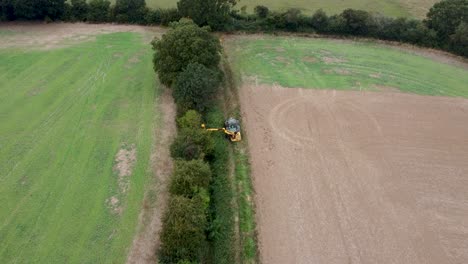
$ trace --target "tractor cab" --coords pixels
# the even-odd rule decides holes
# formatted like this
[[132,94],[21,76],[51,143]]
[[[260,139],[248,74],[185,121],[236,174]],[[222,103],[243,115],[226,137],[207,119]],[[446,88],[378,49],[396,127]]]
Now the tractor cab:
[[231,117],[225,121],[225,129],[233,133],[237,133],[240,132],[240,122],[237,120]]

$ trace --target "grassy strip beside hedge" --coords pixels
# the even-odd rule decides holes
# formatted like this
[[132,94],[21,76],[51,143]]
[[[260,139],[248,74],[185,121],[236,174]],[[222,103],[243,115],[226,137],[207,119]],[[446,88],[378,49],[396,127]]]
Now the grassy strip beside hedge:
[[[255,211],[253,199],[254,192],[250,175],[250,165],[248,155],[247,135],[244,129],[243,137],[243,141],[235,144],[232,153],[234,161],[234,172],[235,192],[236,196],[239,234],[240,252],[241,263],[259,263],[258,254],[255,218]],[[225,78],[225,102],[227,111],[230,116],[233,116],[242,121],[240,106],[238,95],[237,84],[241,76],[236,76],[230,67],[229,60],[225,52],[221,61]]]
[[248,159],[248,155],[245,151],[245,141],[242,146],[236,146],[234,151],[235,167],[235,179],[237,190],[237,197],[239,212],[239,227],[240,233],[241,253],[242,263],[253,263],[258,262],[257,247],[256,235],[255,214],[254,206],[252,201],[253,195],[253,188],[250,176],[250,164]]

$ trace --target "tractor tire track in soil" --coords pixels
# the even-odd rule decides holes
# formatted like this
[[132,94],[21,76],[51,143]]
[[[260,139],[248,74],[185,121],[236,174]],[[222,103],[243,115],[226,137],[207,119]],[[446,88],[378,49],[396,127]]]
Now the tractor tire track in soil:
[[159,234],[162,224],[162,218],[166,205],[168,197],[168,192],[167,188],[173,167],[172,160],[170,153],[170,145],[176,133],[176,126],[175,122],[176,114],[176,107],[169,89],[164,88],[156,111],[162,115],[161,126],[157,128],[155,132],[156,142],[152,159],[152,163],[154,178],[145,195],[143,203],[143,208],[140,214],[138,232],[127,258],[127,264],[149,264],[157,263],[157,259],[156,252],[160,245]]
[[245,128],[248,132],[256,206],[260,259],[264,263],[468,263],[468,145],[468,99],[424,96],[400,93],[318,90],[244,85],[240,91],[242,114]]

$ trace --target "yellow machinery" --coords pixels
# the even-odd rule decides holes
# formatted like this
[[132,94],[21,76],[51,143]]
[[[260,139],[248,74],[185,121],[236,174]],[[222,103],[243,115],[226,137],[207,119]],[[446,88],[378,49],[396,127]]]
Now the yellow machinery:
[[229,118],[229,119],[225,121],[225,126],[222,128],[206,128],[205,124],[200,125],[202,128],[207,130],[208,131],[221,131],[225,133],[229,138],[231,142],[237,142],[241,141],[240,122],[237,120],[233,118]]

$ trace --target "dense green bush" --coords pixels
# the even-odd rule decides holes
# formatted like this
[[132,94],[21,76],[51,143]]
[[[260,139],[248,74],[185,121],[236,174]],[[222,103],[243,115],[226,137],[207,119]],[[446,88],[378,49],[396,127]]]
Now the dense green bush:
[[213,140],[208,131],[205,130],[200,127],[201,123],[201,115],[195,111],[188,111],[186,114],[178,119],[179,131],[177,136],[171,146],[171,154],[173,158],[186,159],[184,160],[202,159],[212,154],[214,146]]
[[206,248],[206,241],[205,230],[207,225],[206,214],[207,203],[204,198],[198,195],[191,199],[181,196],[171,196],[168,207],[163,218],[162,231],[160,235],[161,242],[160,259],[163,263],[177,263],[180,261],[200,261]]
[[89,7],[87,16],[87,20],[91,22],[105,22],[109,21],[110,3],[111,5],[110,1],[106,0],[91,0],[88,5]]
[[88,5],[86,1],[87,0],[71,0],[71,20],[74,21],[86,21],[88,14]]
[[427,15],[427,19],[425,21],[428,27],[435,30],[438,36],[440,41],[446,41],[453,34],[454,34],[458,26],[463,22],[468,23],[468,0],[445,0],[435,4],[430,10]]
[[114,8],[114,15],[117,22],[121,23],[125,23],[144,24],[145,22],[145,16],[147,11],[146,4],[145,0],[116,0]]
[[174,167],[174,171],[169,188],[171,195],[179,195],[183,196],[187,198],[192,198],[199,193],[206,192],[208,189],[211,178],[211,171],[208,163],[207,163],[202,160],[193,160],[189,161],[181,160],[176,160]]
[[254,9],[255,14],[260,18],[266,18],[268,16],[269,12],[269,11],[268,7],[260,5],[258,7],[257,5]]
[[188,17],[192,19],[196,24],[200,26],[204,26],[208,25],[215,30],[222,30],[226,28],[230,23],[231,18],[229,14],[230,14],[232,7],[236,4],[237,0],[179,0],[177,3],[178,10],[183,17]]
[[63,16],[65,9],[65,0],[2,0],[1,3],[3,16],[9,20],[21,19],[32,20],[43,20],[47,18],[53,20],[61,18]]
[[170,24],[172,28],[159,40],[155,39],[152,43],[155,52],[153,60],[155,70],[158,74],[160,81],[164,84],[170,86],[174,83],[179,73],[185,69],[189,63],[198,63],[203,65],[208,68],[217,69],[220,59],[220,54],[221,46],[219,40],[211,34],[208,28],[204,27],[198,27],[192,20],[186,19],[182,19],[178,22]]
[[452,50],[453,50],[459,54],[464,55],[462,56],[468,57],[468,23],[462,22],[457,28],[454,33],[451,37],[451,46]]
[[165,26],[167,26],[173,22],[179,21],[182,17],[178,10],[175,8],[171,8],[169,9],[160,9],[161,15],[161,24]]
[[194,109],[200,112],[204,112],[210,105],[218,89],[221,82],[221,72],[206,68],[206,67],[198,63],[190,63],[178,76],[173,87],[173,96],[177,105],[179,112],[184,112],[190,109]]
[[211,35],[208,28],[200,28],[192,21],[188,19],[181,19],[180,22],[171,24],[172,28],[159,40],[155,39],[152,43],[155,52],[153,61],[155,70],[158,74],[159,78],[163,84],[170,86],[174,83],[179,73],[184,70],[187,65],[191,63],[198,63],[203,65],[208,68],[216,69],[220,60],[220,53],[221,47],[218,39]]
[[182,130],[187,129],[192,129],[190,130],[199,129],[202,123],[202,118],[200,114],[197,111],[193,110],[188,110],[184,115],[177,119],[177,124],[178,128]]

